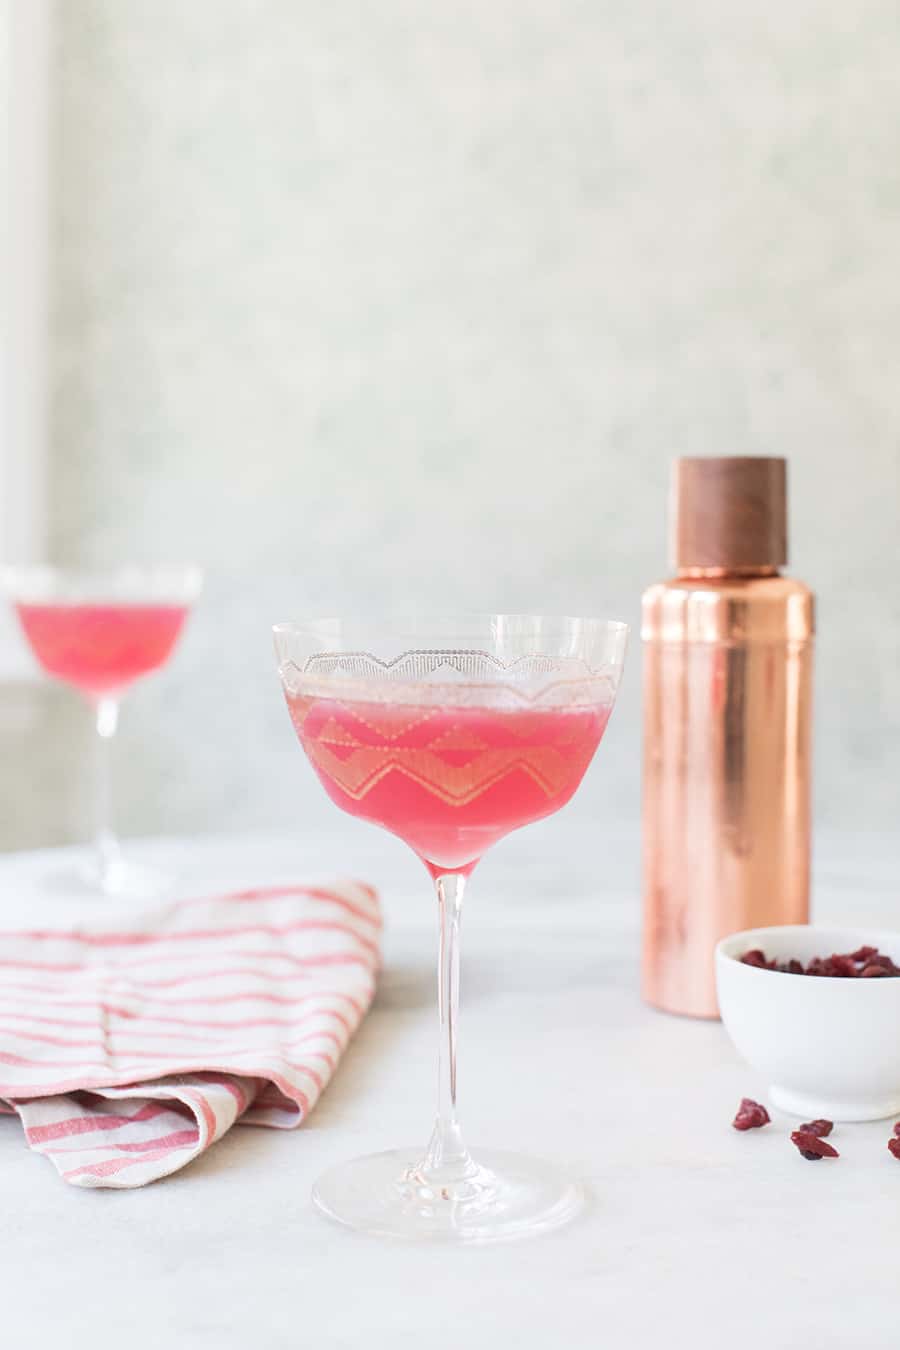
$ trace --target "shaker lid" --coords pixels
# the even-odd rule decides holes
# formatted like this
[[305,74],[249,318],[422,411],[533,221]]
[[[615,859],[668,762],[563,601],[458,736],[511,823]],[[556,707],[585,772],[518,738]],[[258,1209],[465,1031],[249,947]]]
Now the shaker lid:
[[727,570],[778,567],[787,562],[786,459],[773,457],[710,457],[702,458],[680,458],[675,462],[673,480],[673,562],[677,568],[721,568]]

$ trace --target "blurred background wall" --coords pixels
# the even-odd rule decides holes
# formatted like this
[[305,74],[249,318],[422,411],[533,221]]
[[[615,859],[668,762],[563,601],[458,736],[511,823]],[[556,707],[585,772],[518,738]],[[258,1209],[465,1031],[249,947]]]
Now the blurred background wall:
[[[415,606],[604,613],[637,621],[640,589],[666,571],[666,471],[675,454],[786,453],[791,461],[793,566],[821,595],[816,757],[819,821],[859,830],[895,824],[900,763],[900,154],[900,12],[889,0],[736,4],[715,0],[446,0],[60,0],[54,41],[50,557],[66,562],[196,559],[208,569],[208,589],[171,667],[130,694],[117,753],[120,826],[131,832],[310,827],[333,812],[301,759],[275,684],[267,629],[273,619],[350,609]],[[83,830],[89,718],[69,691],[40,686],[5,690],[0,718],[0,846],[17,847],[67,840]],[[640,653],[635,640],[623,694],[596,771],[569,810],[593,814],[607,834],[638,820]]]

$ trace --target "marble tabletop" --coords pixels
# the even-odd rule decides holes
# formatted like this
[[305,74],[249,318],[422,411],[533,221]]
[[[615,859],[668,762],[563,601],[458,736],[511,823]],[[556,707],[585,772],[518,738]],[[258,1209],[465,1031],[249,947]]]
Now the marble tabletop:
[[[643,1007],[636,992],[639,915],[637,837],[563,815],[498,845],[472,879],[464,923],[460,1065],[461,1115],[471,1144],[497,1145],[550,1156],[586,1180],[592,1201],[582,1220],[545,1238],[495,1247],[453,1250],[378,1242],[320,1219],[308,1203],[311,1182],[327,1165],[356,1154],[426,1140],[434,1085],[434,911],[426,875],[395,839],[336,816],[334,832],[312,838],[156,840],[133,845],[135,854],[174,870],[184,895],[250,883],[348,873],[372,880],[382,892],[386,918],[386,965],[375,1005],[308,1124],[294,1133],[237,1128],[187,1170],[141,1191],[82,1191],[63,1185],[46,1160],[25,1150],[18,1121],[0,1117],[0,1276],[5,1340],[24,1347],[217,1346],[488,1350],[511,1339],[521,1350],[595,1350],[853,1348],[896,1350],[899,1312],[900,1167],[885,1150],[886,1123],[838,1127],[839,1164],[811,1168],[787,1142],[785,1119],[764,1131],[738,1135],[729,1123],[741,1095],[761,1096],[765,1086],[735,1056],[720,1025],[668,1017]],[[824,835],[816,848],[816,917],[891,925],[900,922],[900,858],[895,840]],[[74,853],[52,850],[0,858],[0,924],[51,924],[110,917],[117,907],[76,894],[66,882]]]

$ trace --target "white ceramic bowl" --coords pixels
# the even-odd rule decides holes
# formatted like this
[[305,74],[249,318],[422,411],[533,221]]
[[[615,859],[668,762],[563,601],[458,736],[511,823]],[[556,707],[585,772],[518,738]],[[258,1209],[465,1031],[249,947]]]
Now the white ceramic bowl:
[[807,1119],[823,1117],[837,1121],[864,1121],[900,1114],[900,978],[846,979],[792,975],[743,965],[739,957],[755,947],[782,962],[794,957],[806,964],[812,957],[851,952],[863,945],[875,946],[900,965],[900,932],[847,928],[829,928],[810,925],[762,928],[736,933],[722,940],[715,949],[718,998],[723,1023],[738,1052],[769,1081],[771,1101],[776,1107]]

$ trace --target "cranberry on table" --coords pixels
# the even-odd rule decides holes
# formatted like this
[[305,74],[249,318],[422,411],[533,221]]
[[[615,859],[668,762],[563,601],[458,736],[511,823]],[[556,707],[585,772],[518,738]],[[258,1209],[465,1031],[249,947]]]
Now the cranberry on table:
[[833,1131],[833,1122],[825,1119],[818,1119],[802,1125],[798,1127],[798,1132],[809,1133],[821,1138],[828,1136]]
[[817,1161],[823,1158],[836,1158],[840,1156],[837,1150],[824,1139],[806,1130],[801,1130],[792,1131],[790,1138],[805,1159],[812,1161]]
[[762,1127],[770,1122],[769,1114],[763,1105],[749,1098],[743,1098],[732,1123],[734,1128],[741,1131]]

